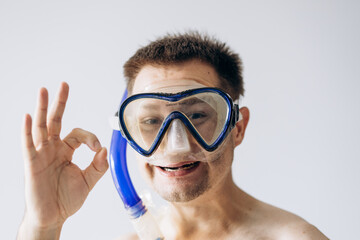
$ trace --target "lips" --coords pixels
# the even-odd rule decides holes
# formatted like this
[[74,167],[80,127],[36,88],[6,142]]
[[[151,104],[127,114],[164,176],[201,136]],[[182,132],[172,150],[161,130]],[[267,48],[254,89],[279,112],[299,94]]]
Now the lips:
[[173,164],[166,166],[157,166],[157,170],[158,168],[162,174],[167,176],[168,177],[177,177],[186,175],[196,170],[200,163],[201,162],[197,161],[195,162],[189,162]]
[[164,167],[162,167],[160,166],[161,169],[165,171],[172,171],[187,170],[195,167],[199,165],[200,162],[191,162],[193,163],[189,163],[178,166]]

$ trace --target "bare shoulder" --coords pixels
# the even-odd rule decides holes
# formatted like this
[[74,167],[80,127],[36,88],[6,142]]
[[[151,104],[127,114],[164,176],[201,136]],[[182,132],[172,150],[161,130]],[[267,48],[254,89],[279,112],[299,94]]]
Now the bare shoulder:
[[279,239],[283,239],[306,240],[328,240],[328,238],[316,228],[316,227],[309,223],[303,220],[303,221],[296,222],[288,224],[283,227],[279,233]]
[[138,236],[136,235],[138,234],[133,233],[131,234],[125,235],[118,238],[115,239],[117,240],[139,240]]
[[263,212],[266,217],[264,224],[266,224],[272,228],[269,232],[277,239],[310,240],[314,239],[319,240],[324,240],[328,239],[324,234],[320,232],[317,228],[302,218],[294,214],[284,210],[262,202],[260,204]]

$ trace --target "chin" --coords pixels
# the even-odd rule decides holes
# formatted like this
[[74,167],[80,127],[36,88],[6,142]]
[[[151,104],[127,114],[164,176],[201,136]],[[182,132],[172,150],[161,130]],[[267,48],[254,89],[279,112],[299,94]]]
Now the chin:
[[202,195],[210,189],[210,182],[209,176],[207,171],[203,171],[203,174],[201,174],[201,177],[178,177],[180,178],[173,177],[168,178],[165,176],[159,174],[161,173],[156,172],[151,180],[151,184],[154,190],[164,199],[170,202],[188,202],[193,200],[197,198]]

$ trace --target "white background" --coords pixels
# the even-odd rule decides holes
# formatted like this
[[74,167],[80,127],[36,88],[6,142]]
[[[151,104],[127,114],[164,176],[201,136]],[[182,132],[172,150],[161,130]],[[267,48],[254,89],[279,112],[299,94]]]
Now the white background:
[[[360,126],[360,98],[359,93],[360,61],[360,5],[358,1],[285,1],[130,1],[80,1],[32,1],[0,0],[0,167],[0,239],[14,239],[24,211],[24,183],[20,136],[23,114],[34,112],[38,89],[43,86],[48,87],[51,101],[61,81],[67,81],[70,86],[69,102],[65,113],[62,134],[63,138],[72,128],[80,127],[96,134],[103,145],[109,147],[111,132],[107,118],[114,113],[120,101],[124,88],[121,65],[140,47],[164,33],[194,29],[207,32],[228,43],[243,59],[246,94],[242,104],[250,107],[251,115],[245,141],[237,148],[234,166],[234,179],[239,186],[257,198],[297,214],[316,226],[331,239],[359,239],[360,233]],[[92,191],[82,208],[64,224],[61,239],[112,239],[132,230],[108,171]],[[92,153],[84,146],[76,153],[75,162],[84,167],[91,161]],[[130,164],[133,178],[139,191],[147,188],[138,175],[135,164]]]

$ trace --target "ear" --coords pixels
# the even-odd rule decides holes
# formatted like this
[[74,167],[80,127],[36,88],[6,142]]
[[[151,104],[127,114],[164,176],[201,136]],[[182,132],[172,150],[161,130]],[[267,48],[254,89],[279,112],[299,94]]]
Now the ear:
[[235,146],[236,146],[240,145],[245,136],[245,132],[249,119],[249,114],[250,116],[249,109],[246,107],[242,107],[239,111],[242,116],[242,120],[238,121],[232,131],[233,133],[233,137]]

